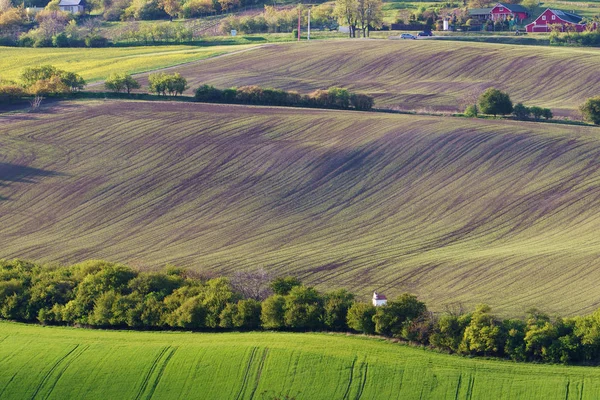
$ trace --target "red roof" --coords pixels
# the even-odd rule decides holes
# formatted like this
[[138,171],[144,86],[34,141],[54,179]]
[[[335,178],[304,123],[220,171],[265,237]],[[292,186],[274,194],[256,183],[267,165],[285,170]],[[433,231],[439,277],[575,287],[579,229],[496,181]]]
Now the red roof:
[[379,294],[375,292],[374,295],[374,299],[377,300],[387,300],[387,297],[385,295],[381,294]]

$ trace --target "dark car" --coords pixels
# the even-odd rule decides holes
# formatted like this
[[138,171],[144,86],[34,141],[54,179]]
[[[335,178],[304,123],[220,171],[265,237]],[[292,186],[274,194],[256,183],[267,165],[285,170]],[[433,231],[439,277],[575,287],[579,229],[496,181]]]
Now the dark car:
[[424,32],[419,32],[417,36],[422,37],[428,37],[433,36],[432,32],[430,31],[422,31]]

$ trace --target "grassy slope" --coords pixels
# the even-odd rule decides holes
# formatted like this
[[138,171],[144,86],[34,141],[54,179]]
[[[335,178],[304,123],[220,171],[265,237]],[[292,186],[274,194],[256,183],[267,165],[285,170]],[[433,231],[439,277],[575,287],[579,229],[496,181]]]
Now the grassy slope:
[[168,399],[260,399],[286,393],[298,399],[537,399],[595,399],[600,391],[600,372],[597,368],[532,365],[483,360],[471,360],[393,344],[374,339],[321,334],[261,333],[227,333],[211,334],[98,331],[30,326],[0,322],[0,398],[7,399],[42,398],[128,399],[139,398]]
[[204,83],[225,87],[255,84],[305,92],[332,86],[341,86],[375,95],[377,106],[405,109],[463,110],[468,98],[479,95],[486,87],[493,86],[508,91],[515,102],[551,107],[560,114],[571,114],[586,98],[597,95],[596,89],[600,83],[597,67],[600,63],[600,49],[508,45],[420,40],[416,41],[404,40],[391,41],[373,40],[339,40],[330,42],[273,45],[252,52],[181,67],[178,71],[188,78],[192,89]]
[[63,261],[104,258],[143,267],[171,263],[229,273],[239,268],[265,266],[277,273],[295,273],[324,290],[342,286],[367,294],[375,288],[392,295],[411,290],[439,311],[446,302],[489,303],[501,312],[517,314],[532,305],[563,313],[583,313],[598,307],[599,255],[600,142],[597,128],[528,123],[334,111],[174,103],[106,102],[97,104],[73,103],[50,114],[15,115],[0,125],[0,215],[0,256]]
[[251,46],[218,46],[204,47],[177,45],[178,46],[134,47],[95,49],[79,48],[26,48],[0,47],[0,79],[17,80],[24,67],[46,64],[50,64],[62,69],[78,73],[89,82],[105,79],[110,73],[117,72],[137,73],[198,60],[243,49],[249,48]]

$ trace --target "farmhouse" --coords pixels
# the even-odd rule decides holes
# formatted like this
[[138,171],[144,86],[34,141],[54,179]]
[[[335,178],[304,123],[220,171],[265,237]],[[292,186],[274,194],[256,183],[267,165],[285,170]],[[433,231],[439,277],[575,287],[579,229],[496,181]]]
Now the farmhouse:
[[60,10],[62,11],[71,13],[76,14],[83,13],[85,9],[86,4],[86,0],[60,0],[59,5]]
[[582,22],[582,17],[575,14],[559,10],[548,8],[531,23],[526,26],[526,32],[550,32],[553,26],[559,27],[560,31],[564,31],[570,28],[580,33],[586,29],[586,24]]
[[374,292],[372,301],[374,306],[376,307],[378,306],[382,306],[387,304],[387,300],[386,296],[382,294],[378,294],[377,292]]
[[524,7],[520,5],[512,4],[497,3],[494,7],[489,8],[469,9],[469,15],[473,18],[481,20],[489,20],[496,21],[509,19],[513,19],[517,21],[521,21],[529,17],[529,11]]

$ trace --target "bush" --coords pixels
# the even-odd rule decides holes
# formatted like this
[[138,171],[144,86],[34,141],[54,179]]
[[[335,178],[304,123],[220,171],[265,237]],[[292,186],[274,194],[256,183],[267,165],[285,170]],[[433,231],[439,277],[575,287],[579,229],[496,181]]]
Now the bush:
[[85,46],[89,48],[99,48],[106,47],[108,44],[108,39],[99,35],[92,35],[85,37],[84,42]]
[[195,100],[199,102],[221,102],[223,99],[223,95],[222,91],[212,86],[208,85],[204,85],[196,89],[195,94]]
[[363,94],[350,94],[350,103],[356,110],[367,111],[371,110],[374,105],[374,101],[373,97]]
[[467,106],[464,112],[464,115],[469,118],[476,118],[478,114],[478,110],[476,105],[470,105],[468,106]]
[[552,117],[554,116],[552,111],[551,110],[547,108],[543,108],[542,116],[547,120],[554,118]]
[[171,75],[161,72],[162,73],[150,74],[149,77],[149,91],[165,96],[168,94],[175,97],[177,94],[181,94],[188,88],[187,84],[187,80],[177,73]]
[[600,126],[600,96],[596,97],[590,98],[579,108],[582,113],[584,120],[595,124]]
[[104,85],[106,89],[112,91],[116,93],[120,93],[122,91],[126,91],[129,95],[132,89],[139,89],[141,86],[138,81],[134,79],[131,75],[123,73],[119,74],[112,73],[106,80]]
[[498,114],[504,115],[509,114],[513,111],[513,107],[512,103],[508,94],[497,89],[493,88],[489,88],[480,96],[478,101],[481,112],[485,114],[492,114],[495,116]]
[[7,103],[26,96],[27,94],[24,89],[20,86],[12,83],[6,84],[0,84],[0,103]]
[[514,106],[513,110],[513,114],[517,119],[522,120],[528,119],[531,113],[530,109],[522,104],[523,103],[518,103]]
[[69,47],[69,40],[64,32],[63,32],[53,36],[52,41],[52,45],[55,47]]
[[538,121],[542,116],[544,112],[542,108],[537,106],[533,106],[529,108],[529,109],[535,120]]

